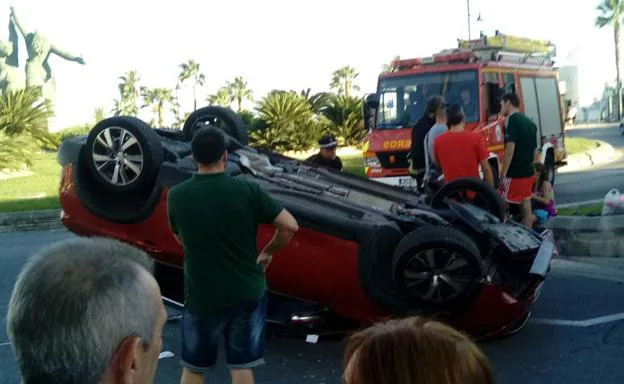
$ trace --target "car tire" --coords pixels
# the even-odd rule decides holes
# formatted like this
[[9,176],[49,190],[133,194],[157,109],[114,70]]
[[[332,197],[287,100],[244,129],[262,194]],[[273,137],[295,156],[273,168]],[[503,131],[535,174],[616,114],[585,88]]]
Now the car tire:
[[245,147],[248,143],[248,137],[246,127],[242,119],[232,110],[228,108],[213,106],[207,106],[199,109],[190,114],[183,126],[183,133],[186,141],[191,141],[194,135],[199,129],[203,127],[201,123],[205,122],[207,118],[216,118],[221,121],[225,125],[224,129],[227,135],[228,135],[239,143]]
[[624,135],[624,124],[620,124],[619,126],[619,130],[621,135]]
[[424,227],[415,230],[406,235],[398,244],[394,252],[392,267],[394,283],[398,291],[408,302],[411,307],[437,311],[453,312],[462,311],[474,301],[482,286],[482,280],[485,274],[478,247],[468,236],[452,228]]
[[556,172],[554,164],[554,157],[552,151],[548,151],[544,162],[544,168],[548,176],[548,180],[549,180],[552,186],[554,186],[555,181],[556,177]]
[[443,209],[446,205],[446,199],[458,192],[463,191],[472,191],[483,197],[488,203],[490,213],[498,218],[499,220],[504,221],[506,216],[505,208],[502,199],[496,190],[488,186],[480,180],[473,178],[460,178],[444,185],[435,193],[431,200],[431,206],[436,209]]
[[164,159],[164,151],[158,134],[147,124],[139,119],[132,117],[112,117],[100,121],[89,133],[84,148],[87,167],[97,182],[110,191],[120,193],[142,190],[153,185],[155,178]]

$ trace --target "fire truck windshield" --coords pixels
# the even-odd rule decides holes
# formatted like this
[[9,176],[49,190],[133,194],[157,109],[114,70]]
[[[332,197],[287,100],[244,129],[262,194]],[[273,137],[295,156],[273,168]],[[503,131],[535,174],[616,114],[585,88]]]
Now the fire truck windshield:
[[447,104],[458,104],[463,107],[467,122],[475,122],[479,120],[478,74],[476,70],[463,70],[459,71],[430,73],[391,77],[380,80],[378,87],[379,105],[376,117],[376,129],[393,129],[409,127],[413,127],[424,114],[427,101],[431,96],[442,96]]

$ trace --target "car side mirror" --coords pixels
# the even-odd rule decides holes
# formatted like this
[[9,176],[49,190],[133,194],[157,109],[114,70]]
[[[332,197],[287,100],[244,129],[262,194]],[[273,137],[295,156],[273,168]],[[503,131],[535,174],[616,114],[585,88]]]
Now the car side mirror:
[[379,100],[376,94],[370,94],[365,96],[363,102],[363,117],[365,129],[366,131],[370,131],[374,125],[374,121],[375,113],[379,105]]

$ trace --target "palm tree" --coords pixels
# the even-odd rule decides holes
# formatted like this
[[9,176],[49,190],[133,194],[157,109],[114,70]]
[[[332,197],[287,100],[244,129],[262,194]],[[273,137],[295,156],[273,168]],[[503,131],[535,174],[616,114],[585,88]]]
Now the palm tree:
[[227,107],[231,104],[231,100],[230,91],[227,87],[221,87],[217,92],[217,93],[213,95],[209,95],[206,100],[210,105],[214,105],[223,107]]
[[48,131],[48,119],[54,115],[50,102],[42,98],[40,89],[32,87],[28,87],[22,90],[4,92],[0,97],[0,132],[4,133],[6,136],[16,138],[22,136],[30,137],[32,141],[36,142],[39,146],[47,148],[54,148],[58,143],[55,136]]
[[252,91],[248,87],[247,81],[244,81],[242,76],[236,76],[233,82],[228,82],[226,87],[229,91],[230,95],[230,102],[237,102],[237,112],[241,112],[242,104],[243,100],[247,100],[252,101],[253,99],[252,95],[253,95]]
[[360,75],[354,68],[349,66],[345,66],[333,72],[332,79],[330,84],[330,88],[336,90],[338,94],[349,96],[350,91],[357,91],[360,89],[359,86],[354,83],[355,79]]
[[330,121],[330,130],[337,136],[342,138],[346,145],[356,145],[360,144],[367,134],[364,128],[364,124],[363,117],[361,112],[362,108],[362,99],[354,97],[349,97],[342,95],[331,97],[328,107],[323,111],[323,115]]
[[119,100],[115,100],[115,107],[113,111],[114,115],[136,116],[139,110],[138,101],[140,94],[139,92],[140,88],[139,86],[140,78],[136,70],[132,70],[119,77],[120,82],[118,86],[120,96]]
[[312,94],[311,92],[311,88],[307,88],[306,90],[302,90],[300,94],[310,105],[312,109],[315,114],[320,115],[327,106],[330,98],[330,93],[323,92]]
[[159,127],[164,127],[164,120],[165,106],[169,104],[173,103],[173,93],[171,89],[163,88],[156,88],[150,89],[146,87],[141,87],[141,94],[144,100],[144,104],[142,108],[152,105],[152,111],[157,115]]
[[99,107],[95,109],[94,114],[95,120],[95,124],[96,124],[105,119],[105,115],[104,108],[101,108]]
[[386,64],[383,65],[382,69],[382,73],[392,72],[393,70],[393,65],[392,65],[394,61],[400,60],[400,56],[399,55],[395,55],[393,59],[390,63]]
[[200,72],[200,65],[193,60],[189,60],[188,62],[180,64],[181,72],[179,75],[179,82],[182,84],[189,80],[193,80],[193,90],[194,106],[194,110],[197,110],[196,86],[204,86],[205,82],[205,75]]
[[620,29],[624,12],[624,0],[605,0],[596,8],[600,13],[596,19],[595,24],[599,29],[608,26],[613,26],[616,69],[616,91],[618,96],[617,111],[618,120],[621,119],[622,107],[622,100],[620,68]]
[[310,124],[313,119],[313,114],[309,103],[302,97],[294,92],[287,92],[276,91],[268,93],[258,104],[256,108],[260,122],[261,128],[251,132],[250,136],[256,145],[273,149],[274,150],[294,150],[307,149],[312,143],[315,138],[309,131]]

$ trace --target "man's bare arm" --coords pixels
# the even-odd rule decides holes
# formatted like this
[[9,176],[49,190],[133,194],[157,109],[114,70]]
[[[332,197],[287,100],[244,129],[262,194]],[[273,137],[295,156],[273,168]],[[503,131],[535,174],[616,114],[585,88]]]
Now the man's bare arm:
[[503,178],[507,176],[507,173],[510,166],[511,161],[512,161],[515,149],[515,143],[513,142],[507,142],[505,146],[503,168],[501,176]]
[[488,159],[485,159],[480,163],[484,178],[484,181],[489,187],[494,188],[494,184],[493,173],[490,165]]
[[276,228],[275,234],[272,239],[264,248],[260,254],[273,255],[282,248],[289,243],[292,238],[299,228],[296,220],[287,210],[283,209],[273,223]]

